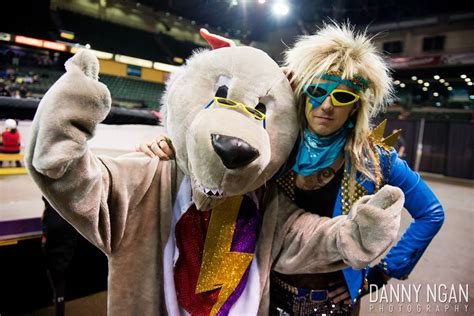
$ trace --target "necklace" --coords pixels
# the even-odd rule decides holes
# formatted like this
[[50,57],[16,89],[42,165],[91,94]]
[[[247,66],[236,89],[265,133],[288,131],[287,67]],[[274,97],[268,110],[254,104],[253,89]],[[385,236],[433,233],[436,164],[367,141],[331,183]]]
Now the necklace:
[[331,166],[319,170],[314,173],[307,176],[303,176],[297,173],[295,184],[297,187],[303,190],[316,190],[321,188],[328,184],[334,177],[336,173],[342,166],[344,161],[342,153]]

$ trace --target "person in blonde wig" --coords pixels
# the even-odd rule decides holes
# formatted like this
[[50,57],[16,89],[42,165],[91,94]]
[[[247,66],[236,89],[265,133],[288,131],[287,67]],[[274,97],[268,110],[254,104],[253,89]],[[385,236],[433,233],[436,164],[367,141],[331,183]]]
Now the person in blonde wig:
[[[383,185],[388,184],[401,188],[405,195],[405,207],[414,219],[400,240],[376,266],[357,271],[349,267],[342,270],[310,275],[302,274],[305,267],[291,266],[292,274],[283,274],[276,271],[271,271],[270,300],[270,315],[357,315],[359,310],[358,300],[374,285],[381,286],[391,277],[402,279],[407,277],[443,223],[444,211],[438,200],[417,173],[413,172],[403,160],[399,159],[396,152],[379,137],[380,132],[371,131],[371,119],[380,112],[393,94],[392,81],[387,65],[366,34],[355,31],[352,26],[333,24],[323,25],[314,35],[300,37],[293,46],[285,52],[285,70],[294,88],[301,115],[301,136],[295,147],[294,153],[280,173],[272,180],[301,208],[308,212],[327,217],[333,217],[348,213],[353,203],[363,196],[377,192]],[[162,159],[170,159],[173,155],[171,143],[160,135],[154,142],[140,145],[137,149],[151,156],[157,155]]]
[[395,150],[383,141],[378,132],[371,132],[371,121],[384,107],[393,95],[392,79],[386,62],[365,33],[356,31],[351,25],[324,24],[314,35],[302,36],[285,53],[285,67],[295,92],[301,115],[301,141],[296,145],[297,154],[286,164],[292,168],[276,180],[281,188],[299,207],[322,216],[333,217],[348,213],[352,204],[364,195],[376,193],[383,185],[388,184],[400,187],[405,194],[405,205],[414,220],[401,239],[377,265],[361,270],[355,270],[349,267],[344,270],[313,275],[300,274],[297,267],[292,275],[283,274],[273,271],[271,278],[271,315],[358,315],[360,306],[357,300],[368,291],[371,283],[379,287],[391,277],[402,279],[407,277],[444,221],[444,211],[438,200],[417,173],[413,172],[404,161],[398,158]]
[[[292,48],[285,51],[285,66],[292,70],[292,81],[296,89],[296,95],[300,102],[307,96],[304,87],[320,77],[332,74],[353,83],[360,98],[356,105],[357,109],[355,120],[357,123],[354,128],[354,132],[350,136],[346,145],[346,150],[350,155],[355,168],[360,171],[370,179],[375,180],[375,175],[370,172],[367,165],[369,161],[375,164],[375,157],[370,149],[371,145],[368,136],[370,132],[370,118],[374,117],[383,110],[385,106],[392,96],[393,91],[392,80],[387,65],[370,40],[364,33],[357,33],[348,25],[339,26],[333,23],[322,28],[315,35],[301,36]],[[307,127],[308,121],[302,120],[303,128]]]

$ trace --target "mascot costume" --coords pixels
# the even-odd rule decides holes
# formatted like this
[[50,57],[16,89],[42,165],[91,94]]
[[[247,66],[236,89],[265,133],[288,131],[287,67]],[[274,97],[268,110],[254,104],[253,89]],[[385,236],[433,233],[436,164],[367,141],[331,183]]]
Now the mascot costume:
[[364,197],[353,205],[350,214],[331,219],[305,213],[294,205],[269,181],[288,158],[298,133],[297,113],[290,84],[278,65],[262,51],[249,47],[234,47],[223,39],[203,31],[215,49],[196,53],[169,80],[163,102],[166,109],[166,126],[176,148],[176,161],[161,161],[138,152],[115,158],[94,155],[88,148],[86,141],[93,137],[96,126],[107,116],[111,106],[111,96],[106,86],[98,81],[99,62],[89,51],[81,51],[65,63],[66,72],[50,89],[41,101],[33,123],[31,143],[27,153],[27,164],[30,174],[54,208],[82,234],[106,254],[109,262],[108,297],[108,313],[115,315],[245,315],[268,314],[269,292],[269,273],[272,268],[283,273],[310,273],[336,270],[348,266],[362,268],[382,254],[393,243],[398,231],[404,196],[399,189],[387,186],[375,195]]

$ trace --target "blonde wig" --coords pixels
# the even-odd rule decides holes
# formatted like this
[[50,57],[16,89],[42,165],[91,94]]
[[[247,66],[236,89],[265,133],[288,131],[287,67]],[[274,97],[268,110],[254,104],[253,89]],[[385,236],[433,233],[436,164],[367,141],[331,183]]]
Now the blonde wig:
[[304,119],[304,96],[303,91],[304,87],[325,74],[336,74],[343,79],[359,83],[361,78],[368,82],[368,88],[363,91],[356,91],[360,96],[356,117],[355,127],[346,144],[345,150],[351,161],[353,176],[357,170],[372,180],[380,179],[380,168],[374,168],[378,163],[369,140],[369,136],[371,125],[369,120],[377,115],[391,99],[393,91],[392,79],[386,63],[365,32],[359,32],[348,24],[339,25],[335,23],[325,24],[313,35],[299,37],[293,47],[286,50],[284,54],[286,66],[293,72],[292,83],[296,88],[296,96],[302,109],[301,113]]

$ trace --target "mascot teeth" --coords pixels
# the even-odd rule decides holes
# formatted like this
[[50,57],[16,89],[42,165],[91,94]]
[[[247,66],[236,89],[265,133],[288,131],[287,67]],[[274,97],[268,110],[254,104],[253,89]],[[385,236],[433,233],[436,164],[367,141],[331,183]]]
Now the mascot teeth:
[[225,197],[225,193],[223,190],[219,189],[212,189],[204,187],[202,184],[195,179],[194,178],[194,182],[195,184],[197,189],[206,195],[210,197],[217,198],[221,198]]

